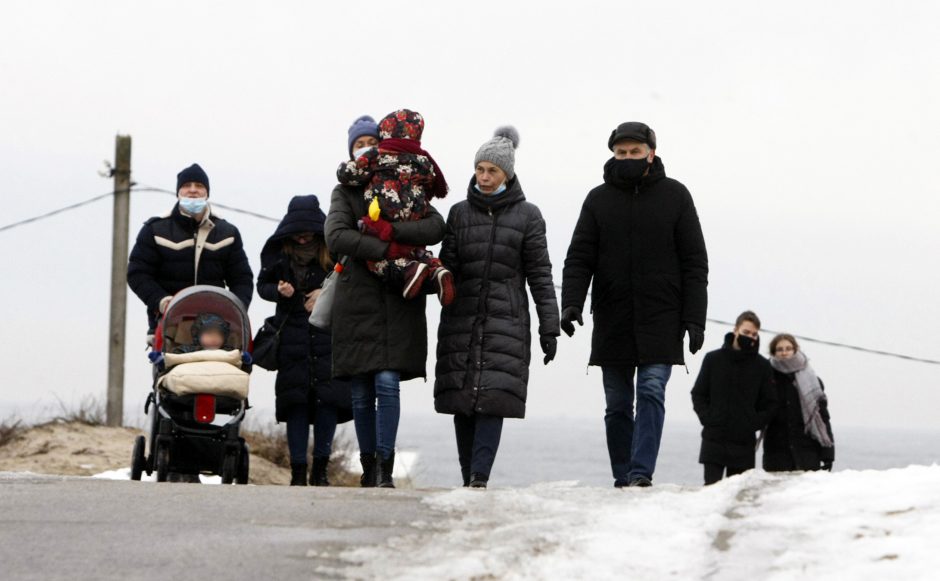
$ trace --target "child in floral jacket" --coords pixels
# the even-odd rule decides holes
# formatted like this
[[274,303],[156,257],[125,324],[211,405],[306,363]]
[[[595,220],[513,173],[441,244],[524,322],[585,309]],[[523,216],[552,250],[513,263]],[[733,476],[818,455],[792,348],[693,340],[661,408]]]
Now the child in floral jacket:
[[[340,183],[357,186],[366,185],[364,196],[370,207],[369,215],[360,220],[360,230],[388,242],[393,242],[392,222],[397,222],[421,219],[427,215],[431,197],[446,197],[448,188],[442,172],[430,154],[421,148],[420,140],[424,129],[423,117],[418,112],[402,109],[385,116],[379,123],[380,145],[354,152],[354,159],[339,166],[337,176]],[[415,298],[422,291],[437,294],[443,306],[450,304],[456,297],[452,274],[423,247],[397,245],[402,249],[401,257],[368,262],[369,269],[388,283],[401,286],[404,299]]]

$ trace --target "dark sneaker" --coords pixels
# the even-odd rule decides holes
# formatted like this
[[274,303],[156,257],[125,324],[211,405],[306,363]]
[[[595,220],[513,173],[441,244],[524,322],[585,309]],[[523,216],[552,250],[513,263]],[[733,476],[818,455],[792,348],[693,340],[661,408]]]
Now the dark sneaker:
[[629,482],[625,479],[617,479],[614,483],[614,487],[619,489],[622,488],[627,487],[629,486]]
[[630,480],[629,485],[631,487],[652,487],[652,482],[650,479],[643,476],[637,476]]
[[428,268],[426,264],[416,261],[410,261],[404,268],[404,284],[402,296],[406,299],[412,299],[420,294],[423,284],[428,275]]

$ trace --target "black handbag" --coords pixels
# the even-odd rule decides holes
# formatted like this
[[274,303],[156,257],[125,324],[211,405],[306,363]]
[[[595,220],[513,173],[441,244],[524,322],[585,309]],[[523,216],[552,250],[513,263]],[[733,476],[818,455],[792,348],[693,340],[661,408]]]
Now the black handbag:
[[288,318],[285,314],[279,325],[277,322],[277,315],[265,319],[264,323],[258,331],[253,340],[253,349],[252,356],[253,364],[270,371],[276,371],[278,368],[278,355],[280,340],[280,334]]

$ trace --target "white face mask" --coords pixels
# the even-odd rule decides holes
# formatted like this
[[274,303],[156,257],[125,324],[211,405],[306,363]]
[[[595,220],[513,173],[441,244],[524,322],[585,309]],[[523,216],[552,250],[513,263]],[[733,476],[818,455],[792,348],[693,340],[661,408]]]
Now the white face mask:
[[480,189],[479,184],[474,184],[475,189],[481,193],[485,195],[497,195],[502,193],[506,191],[507,187],[504,181],[496,190],[488,194]]
[[369,150],[376,146],[367,146],[358,149],[353,152],[353,159],[356,159],[360,157]]
[[188,198],[184,197],[179,199],[179,202],[181,209],[188,214],[195,216],[201,213],[206,209],[207,203],[207,198]]

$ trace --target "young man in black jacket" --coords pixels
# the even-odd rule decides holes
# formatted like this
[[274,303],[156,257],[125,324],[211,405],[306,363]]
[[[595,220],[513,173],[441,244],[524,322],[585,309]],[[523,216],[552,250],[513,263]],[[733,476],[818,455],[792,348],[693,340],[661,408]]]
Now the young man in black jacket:
[[708,265],[706,249],[698,217],[690,192],[679,182],[666,176],[662,160],[656,154],[656,134],[646,125],[635,121],[619,125],[611,134],[607,145],[614,155],[604,166],[604,183],[588,193],[571,240],[563,272],[561,329],[570,336],[574,333],[574,320],[583,325],[582,311],[589,286],[593,285],[591,303],[594,325],[590,365],[601,365],[606,399],[605,422],[609,455],[615,486],[650,486],[653,478],[664,422],[665,389],[673,365],[683,365],[683,337],[688,334],[690,351],[694,354],[702,347],[706,314]]
[[753,311],[746,311],[737,317],[733,332],[727,334],[722,348],[706,354],[691,394],[694,409],[703,427],[699,462],[704,465],[704,479],[707,486],[727,477],[755,468],[756,432],[765,428],[775,413],[776,399],[772,369],[768,361],[759,354],[759,340],[760,320]]

